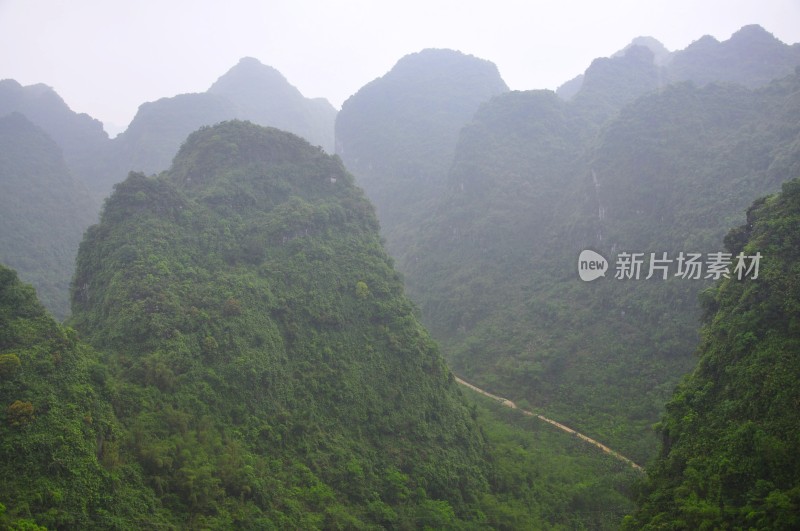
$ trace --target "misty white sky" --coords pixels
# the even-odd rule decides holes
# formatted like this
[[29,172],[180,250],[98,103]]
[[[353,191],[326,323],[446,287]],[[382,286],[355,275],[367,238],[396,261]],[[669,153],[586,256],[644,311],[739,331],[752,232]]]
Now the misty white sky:
[[707,33],[723,41],[743,25],[758,23],[788,45],[800,41],[800,0],[567,0],[563,1],[505,0],[406,0],[400,1],[358,0],[53,0],[0,0],[0,79],[13,78],[24,85],[44,83],[54,88],[76,112],[85,112],[120,129],[132,119],[140,103],[187,92],[203,92],[243,56],[252,56],[278,70],[307,97],[327,97],[337,108],[363,85],[387,72],[402,56],[430,47],[455,49],[495,62],[508,86],[516,90],[554,88],[583,71],[594,58],[610,55],[641,34],[656,37],[670,50],[681,49]]

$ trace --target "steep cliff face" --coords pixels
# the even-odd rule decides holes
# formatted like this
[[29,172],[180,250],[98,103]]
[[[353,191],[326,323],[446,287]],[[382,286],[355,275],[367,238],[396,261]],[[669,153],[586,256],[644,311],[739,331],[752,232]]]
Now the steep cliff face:
[[730,232],[726,239],[727,251],[734,256],[760,257],[757,274],[725,278],[703,294],[705,317],[698,366],[676,391],[659,426],[663,442],[659,457],[649,471],[649,480],[637,514],[625,521],[629,529],[711,528],[792,529],[800,525],[797,508],[800,503],[800,467],[795,456],[800,439],[800,423],[796,414],[800,396],[800,364],[797,354],[800,350],[800,271],[797,266],[800,246],[800,180],[784,183],[781,193],[756,201],[748,211],[746,224]]

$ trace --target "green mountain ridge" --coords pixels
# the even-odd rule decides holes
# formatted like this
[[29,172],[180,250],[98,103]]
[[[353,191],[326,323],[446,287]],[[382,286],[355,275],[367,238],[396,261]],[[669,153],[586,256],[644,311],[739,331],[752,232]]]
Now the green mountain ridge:
[[227,122],[191,134],[168,172],[154,179],[135,173],[118,186],[105,207],[100,223],[90,228],[80,249],[74,287],[72,324],[92,346],[107,354],[105,361],[117,377],[110,402],[131,437],[123,444],[175,525],[239,527],[245,525],[312,528],[324,527],[413,526],[414,521],[437,527],[464,513],[486,488],[483,469],[483,442],[437,349],[414,316],[399,279],[381,247],[373,211],[339,161],[291,134],[239,122]]
[[120,523],[129,522],[128,527],[135,527],[139,521],[139,512],[153,511],[154,501],[142,496],[136,471],[129,468],[110,472],[117,462],[120,428],[107,399],[106,372],[97,353],[78,340],[75,331],[57,324],[37,300],[33,288],[20,282],[12,270],[0,265],[0,403],[3,409],[0,429],[0,529],[76,528],[120,528]]
[[[717,252],[726,229],[737,224],[748,201],[776,189],[798,164],[797,75],[757,91],[734,87],[678,85],[636,100],[593,137],[577,104],[564,103],[549,92],[509,93],[484,105],[462,135],[450,175],[450,193],[418,230],[415,245],[396,257],[412,297],[421,307],[425,324],[440,341],[456,373],[517,402],[525,400],[552,416],[643,462],[655,452],[656,441],[647,434],[678,378],[692,367],[696,342],[697,294],[706,284],[702,280],[634,281],[614,281],[614,256],[619,252]],[[577,256],[588,247],[612,260],[607,278],[588,284],[577,279]]]
[[[37,285],[42,300],[58,319],[65,317],[64,291],[80,237],[96,211],[80,181],[89,179],[96,200],[118,180],[97,224],[87,229],[77,254],[67,326],[57,324],[11,269],[0,267],[0,528],[167,529],[592,529],[797,528],[797,403],[797,204],[800,169],[800,47],[785,45],[758,26],[747,26],[722,43],[708,36],[666,57],[654,42],[640,40],[619,53],[593,62],[569,101],[551,91],[509,91],[492,63],[450,50],[427,50],[408,56],[349,99],[338,116],[327,101],[306,99],[275,70],[246,57],[207,91],[144,103],[128,131],[113,141],[97,133],[97,121],[74,114],[50,88],[0,81],[0,260]],[[449,369],[529,410],[557,419],[646,465],[647,480],[586,444],[460,390]],[[705,258],[724,251],[763,254],[759,279],[685,279],[675,274],[679,253],[698,252]],[[276,128],[226,118],[270,118],[303,124],[308,135],[331,135],[336,117],[336,151]],[[578,255],[587,248],[609,259],[605,277],[583,283],[577,275]],[[614,278],[623,252],[641,252],[645,258],[639,279]],[[651,259],[664,253],[672,259],[668,279],[645,279]],[[72,130],[71,148],[59,143]]]
[[800,327],[798,250],[800,246],[800,181],[795,179],[784,184],[781,193],[755,201],[747,213],[746,223],[728,234],[724,243],[731,254],[761,255],[758,274],[742,280],[735,277],[723,279],[703,294],[705,312],[699,363],[693,372],[683,381],[668,405],[659,427],[662,443],[660,454],[651,467],[637,513],[626,519],[625,529],[668,529],[737,528],[782,530],[795,529],[800,523],[800,469],[795,455],[800,441],[797,407],[800,399],[797,383],[800,378]]
[[[199,127],[237,118],[280,127],[296,133],[332,152],[335,110],[325,99],[307,99],[277,71],[251,58],[245,58],[224,75],[205,93],[185,94],[142,104],[136,116],[125,132],[112,139],[103,131],[102,124],[87,115],[73,112],[52,88],[40,84],[23,87],[14,80],[0,80],[0,118],[15,112],[23,115],[57,143],[76,186],[89,192],[91,201],[75,200],[76,191],[65,192],[63,204],[50,208],[34,221],[34,211],[10,220],[6,239],[20,239],[29,230],[10,230],[23,221],[38,229],[46,222],[56,228],[51,235],[39,234],[27,240],[27,245],[49,246],[59,251],[59,265],[51,267],[50,262],[40,260],[43,250],[20,251],[26,243],[0,244],[0,257],[17,269],[23,278],[36,284],[45,305],[61,320],[68,314],[68,282],[71,277],[78,238],[96,218],[104,199],[109,195],[114,184],[124,179],[130,170],[151,174],[166,170],[186,136]],[[4,198],[16,210],[22,208],[19,195],[21,188],[13,188],[10,183],[22,177],[8,175],[5,191],[11,194]],[[24,157],[25,151],[40,152],[40,145],[23,145],[21,136],[8,151],[8,157]],[[45,287],[41,279],[56,271],[62,279]],[[42,186],[51,177],[47,173],[27,176]],[[62,189],[59,184],[52,190],[45,189],[43,197]],[[25,204],[37,204],[26,196]],[[65,239],[61,234],[66,231],[72,235]]]

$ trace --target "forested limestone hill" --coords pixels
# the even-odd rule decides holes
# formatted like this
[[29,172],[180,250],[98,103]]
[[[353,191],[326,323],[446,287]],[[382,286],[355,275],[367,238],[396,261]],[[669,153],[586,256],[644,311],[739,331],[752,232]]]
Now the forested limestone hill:
[[800,180],[785,183],[780,194],[757,200],[748,211],[745,224],[729,233],[725,240],[728,253],[761,256],[757,277],[725,278],[703,293],[704,321],[698,366],[676,391],[658,428],[663,441],[660,454],[649,470],[649,480],[640,502],[639,512],[625,520],[627,529],[678,529],[729,528],[783,530],[797,529],[800,524],[800,468],[796,454],[800,443],[800,421],[796,412],[800,399],[800,287]]
[[166,522],[178,526],[333,528],[445,526],[464,516],[485,489],[483,440],[438,350],[414,316],[398,276],[381,246],[374,211],[338,160],[294,135],[241,122],[226,122],[190,135],[167,173],[153,179],[134,173],[118,186],[105,207],[100,223],[89,230],[79,252],[71,323],[86,341],[106,354],[104,361],[116,377],[108,396],[128,436],[120,442],[122,459],[138,466],[146,484],[162,501],[158,510],[138,521],[150,527]]
[[[48,161],[36,136],[24,135],[6,138],[3,157],[4,200],[10,205],[1,228],[0,257],[15,268],[23,278],[37,285],[43,303],[61,320],[68,314],[68,282],[72,275],[77,244],[84,230],[95,221],[103,202],[117,183],[133,170],[151,174],[167,169],[185,138],[199,127],[238,118],[291,131],[332,152],[335,110],[326,99],[307,99],[277,71],[251,58],[244,58],[204,93],[184,94],[143,104],[127,130],[116,138],[109,139],[100,122],[86,115],[73,112],[52,88],[40,84],[24,87],[13,80],[0,80],[0,119],[17,112],[54,140],[64,160],[57,173],[68,175],[82,196],[89,192],[89,202],[76,198],[76,191],[55,183],[52,170],[35,161],[37,155]],[[34,189],[42,189],[37,198],[30,195]],[[56,253],[56,258],[42,256]],[[57,205],[53,197],[60,197]]]
[[[655,441],[648,438],[649,428],[681,374],[691,369],[696,342],[697,294],[709,281],[676,278],[674,263],[669,280],[638,280],[614,280],[614,258],[619,252],[668,253],[674,258],[681,252],[719,252],[725,229],[740,222],[741,213],[752,199],[775,190],[798,165],[798,76],[792,76],[756,92],[736,87],[679,85],[642,98],[627,107],[592,140],[585,137],[580,110],[547,92],[513,93],[492,99],[463,131],[450,176],[450,195],[417,230],[417,243],[397,257],[413,298],[420,304],[426,324],[443,345],[456,372],[519,403],[523,398],[552,416],[644,462],[655,451]],[[600,252],[612,262],[607,277],[587,285],[577,277],[577,256],[587,247]]]
[[119,463],[120,429],[108,400],[107,373],[95,352],[77,339],[75,331],[57,324],[37,300],[32,287],[20,282],[13,271],[0,264],[0,427],[0,529],[67,529],[113,528],[136,527],[140,515],[154,511],[154,497],[142,489],[138,469]]

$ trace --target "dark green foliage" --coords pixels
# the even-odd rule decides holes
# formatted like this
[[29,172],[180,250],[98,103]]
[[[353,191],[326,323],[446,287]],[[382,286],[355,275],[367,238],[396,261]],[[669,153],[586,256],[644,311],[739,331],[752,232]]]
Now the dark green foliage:
[[661,454],[650,469],[639,511],[625,521],[629,529],[691,529],[734,528],[788,530],[800,527],[800,464],[796,458],[800,442],[800,424],[797,413],[800,402],[800,305],[800,267],[800,180],[786,182],[780,194],[755,202],[747,216],[747,223],[729,234],[726,244],[730,253],[762,254],[758,279],[724,279],[704,295],[706,314],[697,369],[678,387],[658,428],[662,438]]
[[132,173],[107,201],[100,224],[90,229],[80,249],[74,286],[72,323],[94,347],[107,352],[109,398],[126,431],[118,449],[121,460],[139,467],[149,489],[161,502],[157,516],[182,527],[362,528],[377,524],[404,529],[426,524],[440,529],[470,515],[470,508],[486,489],[483,442],[434,343],[415,318],[400,281],[380,244],[374,212],[339,161],[293,135],[240,122],[227,122],[189,136],[170,171],[154,179]]
[[492,529],[556,529],[561,530],[590,529],[617,529],[621,518],[632,509],[631,493],[632,487],[640,474],[626,465],[590,446],[576,437],[566,434],[539,420],[503,406],[491,399],[466,391],[465,392],[489,445],[488,458],[492,465],[490,478],[491,492],[484,495],[479,505],[483,525]]
[[0,379],[0,505],[0,529],[34,529],[33,522],[52,528],[113,528],[122,520],[131,528],[144,523],[141,514],[152,510],[153,501],[138,485],[136,471],[117,463],[113,453],[121,435],[110,406],[104,397],[107,390],[102,383],[105,371],[94,352],[76,340],[75,331],[57,325],[36,299],[32,288],[19,282],[13,271],[0,265],[0,359],[4,368]]
[[0,355],[0,378],[7,379],[12,378],[20,367],[21,362],[18,356],[12,353]]
[[0,262],[18,270],[23,279],[35,286],[43,303],[59,319],[65,318],[69,310],[69,284],[72,276],[77,248],[84,231],[93,220],[95,207],[87,192],[68,170],[59,147],[42,131],[21,114],[11,114],[0,119]]

